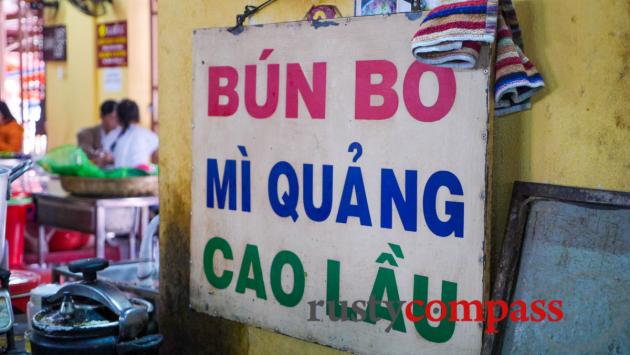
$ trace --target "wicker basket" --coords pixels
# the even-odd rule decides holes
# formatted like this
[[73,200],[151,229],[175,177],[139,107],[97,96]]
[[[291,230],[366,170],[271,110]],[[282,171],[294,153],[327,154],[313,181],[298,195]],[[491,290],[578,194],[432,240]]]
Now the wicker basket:
[[86,196],[111,197],[125,197],[155,195],[158,194],[158,176],[133,177],[127,178],[89,178],[70,176],[60,176],[62,188],[73,195]]

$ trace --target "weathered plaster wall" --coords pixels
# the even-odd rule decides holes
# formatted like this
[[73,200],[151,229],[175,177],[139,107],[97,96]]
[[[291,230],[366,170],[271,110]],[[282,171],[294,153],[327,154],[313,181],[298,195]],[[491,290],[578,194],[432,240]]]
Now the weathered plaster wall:
[[[500,118],[495,121],[493,160],[493,240],[498,248],[504,227],[513,180],[524,180],[630,191],[630,106],[626,101],[629,95],[629,81],[625,76],[628,69],[629,51],[626,44],[630,38],[630,5],[624,1],[515,0],[525,39],[526,50],[545,76],[548,86],[536,101],[532,111]],[[159,55],[161,167],[160,185],[161,203],[162,297],[161,327],[167,338],[163,353],[278,354],[331,354],[337,351],[266,331],[192,312],[188,308],[189,244],[190,237],[191,93],[191,42],[193,28],[231,26],[237,13],[241,13],[248,1],[188,0],[159,0]],[[280,0],[255,16],[256,23],[280,22],[301,19],[310,6],[321,2],[301,0],[285,1]],[[337,5],[343,15],[352,15],[353,0],[327,1]]]
[[515,4],[525,40],[525,50],[544,76],[547,87],[534,101],[533,110],[496,119],[494,125],[493,237],[496,242],[494,253],[498,252],[507,217],[513,180],[517,180],[626,191],[630,190],[630,83],[629,75],[630,53],[630,2],[624,1],[515,0]]

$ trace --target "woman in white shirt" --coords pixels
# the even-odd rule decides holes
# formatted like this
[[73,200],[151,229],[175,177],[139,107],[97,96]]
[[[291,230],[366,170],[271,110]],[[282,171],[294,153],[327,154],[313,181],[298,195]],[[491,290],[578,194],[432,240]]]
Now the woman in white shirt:
[[118,103],[116,110],[121,129],[120,133],[111,145],[111,149],[114,162],[114,167],[118,168],[123,167],[133,168],[142,165],[147,165],[156,160],[159,142],[158,137],[155,133],[139,125],[140,118],[138,105],[133,100],[125,99]]

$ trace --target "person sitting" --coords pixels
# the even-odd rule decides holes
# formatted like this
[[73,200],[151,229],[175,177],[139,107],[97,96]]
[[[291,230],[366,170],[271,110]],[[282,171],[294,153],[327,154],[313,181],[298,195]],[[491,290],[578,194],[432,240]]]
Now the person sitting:
[[23,127],[18,124],[9,109],[6,103],[0,100],[0,152],[5,152],[18,153],[22,151],[23,137]]
[[133,168],[141,166],[147,166],[151,163],[157,161],[157,151],[159,143],[158,136],[153,132],[139,125],[140,118],[138,105],[134,101],[127,99],[120,101],[116,109],[119,122],[122,129],[112,144],[113,163],[115,168],[126,167]]
[[116,113],[116,109],[117,103],[112,100],[105,100],[100,107],[100,116],[101,124],[81,130],[77,135],[78,144],[94,163],[102,167],[112,163],[113,159],[111,153],[111,145],[115,139],[120,133],[121,129],[118,124]]

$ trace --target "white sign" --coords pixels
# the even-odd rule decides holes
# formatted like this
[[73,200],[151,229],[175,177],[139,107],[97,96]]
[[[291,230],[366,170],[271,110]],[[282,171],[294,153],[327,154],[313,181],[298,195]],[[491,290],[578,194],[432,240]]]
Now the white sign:
[[452,311],[457,300],[482,301],[483,293],[487,129],[488,115],[488,74],[483,69],[457,72],[416,62],[411,55],[409,40],[421,22],[401,15],[341,19],[318,23],[298,22],[249,27],[236,36],[223,29],[196,30],[193,38],[193,148],[190,301],[195,310],[338,348],[364,354],[480,353],[482,332],[480,321],[450,321],[450,316],[461,318],[463,310]]
[[102,84],[104,92],[109,92],[113,93],[120,92],[122,89],[123,74],[121,68],[105,68],[101,69],[102,75]]

